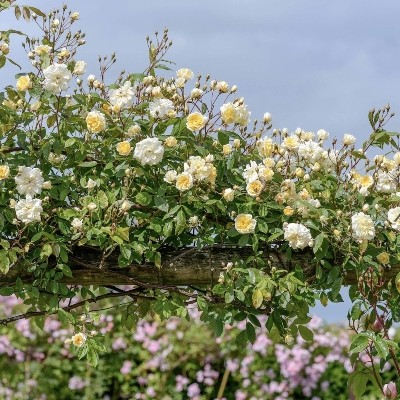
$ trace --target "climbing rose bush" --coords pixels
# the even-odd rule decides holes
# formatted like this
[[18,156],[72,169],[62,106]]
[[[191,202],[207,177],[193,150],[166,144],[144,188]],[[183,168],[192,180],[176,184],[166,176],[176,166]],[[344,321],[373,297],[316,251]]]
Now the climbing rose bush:
[[[241,326],[234,341],[240,346],[256,342],[257,330],[261,328],[289,342],[299,336],[312,343],[309,309],[314,304],[341,301],[340,288],[348,283],[353,304],[347,318],[354,334],[350,348],[353,371],[349,383],[358,399],[372,380],[386,398],[393,396],[392,384],[378,378],[389,361],[400,376],[399,347],[388,335],[392,323],[400,321],[400,278],[395,272],[400,256],[398,235],[400,154],[397,134],[384,128],[393,115],[389,106],[368,112],[372,133],[364,143],[349,133],[336,132],[337,139],[322,128],[315,133],[298,127],[295,131],[272,126],[273,118],[267,111],[258,121],[235,85],[198,74],[185,67],[174,71],[165,56],[171,44],[167,31],[147,39],[149,62],[144,72],[121,72],[116,79],[110,79],[109,71],[116,62],[116,55],[99,58],[99,72],[87,70],[87,61],[79,57],[79,47],[85,45],[85,33],[75,29],[80,13],[67,11],[67,7],[44,14],[40,9],[7,1],[0,3],[0,12],[13,12],[17,18],[35,22],[37,37],[27,37],[13,29],[0,32],[0,68],[14,65],[17,73],[0,94],[0,295],[18,297],[26,306],[21,315],[8,316],[0,321],[4,325],[30,317],[39,329],[45,329],[45,316],[56,314],[75,329],[70,339],[79,359],[86,357],[91,366],[98,364],[98,353],[107,350],[79,314],[89,315],[99,300],[118,297],[127,300],[116,304],[122,322],[128,330],[151,311],[157,318],[189,317],[188,307],[198,304],[202,318],[219,337],[227,325]],[[184,256],[203,250],[202,257],[187,261],[187,281],[164,284],[164,271],[173,272]],[[197,264],[208,255],[209,282],[192,285],[190,279],[197,277]],[[27,59],[13,60],[13,50],[20,34]],[[132,266],[136,266],[146,278],[130,273]],[[110,283],[130,283],[129,290]],[[360,363],[363,353],[371,364]],[[212,257],[221,262],[215,267]]]

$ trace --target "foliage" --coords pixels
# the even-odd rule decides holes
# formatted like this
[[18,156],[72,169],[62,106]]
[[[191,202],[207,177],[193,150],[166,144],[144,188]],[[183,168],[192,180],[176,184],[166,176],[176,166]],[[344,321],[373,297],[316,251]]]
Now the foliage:
[[[191,70],[181,67],[174,78],[164,57],[171,44],[166,31],[152,40],[148,39],[149,65],[143,73],[121,73],[115,82],[109,82],[107,72],[116,61],[116,56],[100,58],[100,74],[85,76],[86,63],[77,58],[77,49],[85,43],[83,32],[73,30],[80,14],[68,12],[67,8],[45,14],[39,10],[2,1],[0,11],[14,11],[15,15],[35,22],[41,37],[24,39],[24,47],[31,64],[29,71],[21,72],[0,95],[0,225],[1,231],[0,270],[5,284],[0,290],[1,295],[15,294],[28,306],[25,317],[33,317],[37,327],[43,328],[45,314],[57,314],[76,328],[72,342],[77,346],[79,359],[85,357],[94,366],[103,347],[71,310],[82,306],[90,314],[90,304],[107,297],[121,297],[133,300],[120,308],[122,324],[129,329],[150,310],[163,319],[188,316],[187,306],[196,302],[203,313],[201,318],[220,336],[226,324],[242,323],[244,328],[235,339],[238,345],[255,342],[261,313],[268,333],[290,340],[298,335],[311,342],[309,307],[317,302],[341,301],[340,290],[344,283],[352,284],[351,295],[354,305],[349,315],[350,325],[356,333],[351,346],[354,371],[350,383],[359,389],[373,376],[383,394],[386,390],[378,375],[386,361],[392,360],[398,372],[398,344],[388,338],[391,323],[400,321],[398,279],[394,279],[389,270],[399,262],[400,194],[398,188],[400,159],[398,134],[384,130],[392,115],[389,106],[368,113],[373,133],[358,151],[355,147],[356,138],[349,134],[327,145],[328,133],[320,129],[316,134],[299,129],[291,133],[284,129],[272,129],[270,113],[250,125],[250,111],[234,85],[193,74]],[[113,277],[127,277],[124,271],[130,264],[146,264],[166,269],[163,257],[167,251],[189,252],[219,246],[244,250],[227,261],[216,285],[191,286],[154,284],[130,277],[133,287],[126,291],[114,286],[84,287],[75,281],[74,255],[77,248],[99,250],[98,261],[82,265],[100,276],[114,255],[119,255]],[[0,68],[10,61],[11,37],[22,32],[12,30],[0,32]],[[379,355],[381,366],[358,366],[357,359],[363,350],[371,360]],[[79,294],[81,303],[71,307],[70,300]],[[2,320],[3,324],[18,320],[18,316]]]
[[[141,320],[131,332],[126,330],[116,312],[102,317],[96,324],[97,335],[104,336],[106,351],[95,368],[88,367],[74,357],[71,345],[63,343],[72,333],[68,325],[63,326],[53,317],[46,318],[43,335],[27,320],[19,320],[14,327],[3,328],[0,332],[0,353],[7,356],[2,358],[2,384],[0,392],[3,399],[26,399],[28,392],[31,399],[53,398],[74,399],[185,399],[189,398],[201,400],[216,398],[221,386],[221,378],[224,373],[229,372],[227,383],[223,393],[224,399],[319,399],[324,400],[348,398],[347,380],[352,369],[348,351],[351,338],[346,329],[322,326],[321,321],[315,316],[307,326],[314,334],[312,342],[307,342],[300,338],[290,345],[281,342],[278,335],[275,343],[269,336],[265,328],[259,329],[256,334],[255,342],[244,347],[236,345],[233,339],[237,332],[244,329],[244,323],[228,328],[221,338],[216,338],[207,325],[200,322],[199,313],[196,309],[190,309],[192,323],[176,318],[164,321],[154,320]],[[21,306],[15,297],[2,298],[2,303],[10,311]],[[369,384],[367,398],[379,399],[378,392]],[[394,372],[387,364],[384,375],[385,379],[390,380]],[[260,317],[261,323],[266,317]]]

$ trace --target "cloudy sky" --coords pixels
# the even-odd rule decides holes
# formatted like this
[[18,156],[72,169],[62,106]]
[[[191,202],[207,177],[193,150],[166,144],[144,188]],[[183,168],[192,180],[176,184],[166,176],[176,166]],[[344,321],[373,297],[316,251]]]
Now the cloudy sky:
[[[400,26],[398,22],[400,7],[398,0],[334,0],[241,0],[199,1],[153,0],[141,1],[69,0],[68,5],[71,10],[80,12],[81,18],[77,26],[87,33],[87,45],[81,48],[77,58],[88,62],[90,73],[97,73],[97,57],[117,51],[118,65],[114,70],[114,75],[123,69],[132,72],[141,72],[146,66],[146,36],[167,26],[174,45],[167,58],[175,62],[177,68],[186,67],[203,74],[209,73],[215,79],[238,85],[240,95],[244,97],[255,119],[267,111],[272,113],[274,126],[293,130],[298,127],[315,131],[322,128],[339,137],[350,132],[362,141],[370,132],[367,115],[369,109],[391,103],[393,111],[400,111],[400,70],[398,62],[400,46]],[[346,314],[347,305],[317,311],[330,320],[342,320]],[[27,4],[34,5],[44,10],[62,5],[61,1],[48,2],[29,0]],[[0,15],[0,29],[15,27],[14,19],[6,15]],[[13,70],[0,71],[0,88],[10,82]],[[34,24],[18,26],[25,31],[34,32]],[[389,128],[398,131],[398,119],[394,119]]]

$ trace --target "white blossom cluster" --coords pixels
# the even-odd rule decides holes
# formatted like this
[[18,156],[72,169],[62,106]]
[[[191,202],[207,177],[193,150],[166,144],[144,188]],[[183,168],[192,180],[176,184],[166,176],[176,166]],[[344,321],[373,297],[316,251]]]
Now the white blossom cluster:
[[17,218],[21,221],[26,224],[36,221],[40,221],[43,210],[42,205],[42,200],[33,198],[35,195],[40,194],[45,183],[41,172],[38,168],[30,167],[20,167],[18,175],[15,177],[16,187],[19,194],[27,196],[23,199],[20,199],[14,206]]

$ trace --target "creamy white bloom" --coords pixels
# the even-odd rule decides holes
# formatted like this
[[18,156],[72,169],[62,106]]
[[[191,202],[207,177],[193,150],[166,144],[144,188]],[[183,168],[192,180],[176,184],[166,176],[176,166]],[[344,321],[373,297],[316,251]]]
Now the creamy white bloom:
[[86,185],[86,188],[90,190],[91,189],[93,189],[97,185],[96,181],[92,180],[94,179],[89,178]]
[[203,90],[202,90],[198,88],[195,88],[191,90],[191,92],[190,96],[192,99],[196,99],[201,97],[203,93]]
[[253,217],[251,214],[239,214],[235,219],[235,227],[238,232],[242,234],[244,234],[253,233],[255,230],[257,222]]
[[352,235],[354,239],[361,240],[372,240],[375,235],[375,230],[374,223],[372,219],[369,215],[362,213],[364,212],[360,212],[353,215],[351,219],[352,225]]
[[308,203],[311,205],[316,208],[319,208],[321,205],[319,200],[317,199],[310,199],[309,198]]
[[377,174],[376,190],[379,192],[388,193],[392,193],[396,191],[398,187],[397,184],[396,180],[394,175],[389,172],[385,172],[380,170]]
[[293,151],[298,149],[300,145],[300,143],[298,137],[299,136],[289,136],[285,138],[282,144],[282,147],[288,150],[289,150]]
[[272,118],[272,117],[271,113],[267,112],[265,114],[264,112],[263,118],[263,122],[264,122],[268,124],[271,122]]
[[298,148],[298,155],[307,161],[314,164],[316,161],[320,160],[323,156],[325,151],[320,145],[315,142],[311,141],[307,141],[305,142],[300,144]]
[[124,108],[129,108],[132,104],[132,100],[135,92],[135,88],[131,86],[131,81],[126,81],[123,86],[117,89],[113,89],[109,91],[109,96],[110,102],[112,106],[116,106],[121,109]]
[[182,78],[187,81],[188,80],[192,79],[194,74],[193,73],[190,69],[186,68],[180,68],[176,73],[178,77],[178,78]]
[[88,204],[87,207],[89,211],[94,211],[97,207],[96,203],[92,202]]
[[249,122],[251,113],[247,108],[247,105],[243,104],[236,107],[236,120],[235,122],[242,126],[246,126]]
[[46,68],[43,72],[45,78],[43,83],[44,89],[54,94],[59,94],[63,90],[68,89],[69,83],[72,77],[71,73],[68,69],[67,65],[63,64],[53,64]]
[[253,181],[248,183],[246,187],[246,190],[249,196],[250,195],[252,197],[258,197],[262,192],[264,188],[264,187],[263,183],[259,180],[255,180]]
[[15,181],[17,186],[17,190],[19,194],[24,195],[34,196],[41,193],[44,181],[42,174],[39,168],[29,167],[19,167],[19,174],[15,177]]
[[251,161],[250,164],[247,164],[243,173],[243,176],[246,181],[246,183],[249,183],[258,179],[259,178],[258,171],[258,166],[256,162],[255,161]]
[[180,191],[186,191],[192,188],[193,186],[193,176],[188,172],[184,172],[176,176],[176,188]]
[[234,200],[235,193],[234,189],[230,188],[227,188],[223,190],[222,195],[225,200],[229,202]]
[[85,334],[80,332],[80,333],[75,334],[71,339],[72,343],[77,347],[80,347],[84,345],[87,339],[86,335]]
[[260,156],[263,157],[269,157],[273,154],[274,148],[274,142],[269,138],[265,137],[260,139],[256,142],[256,146]]
[[288,241],[291,248],[296,249],[303,249],[308,246],[312,247],[313,243],[313,239],[311,235],[310,231],[307,227],[302,224],[296,223],[286,223],[283,225],[284,231],[284,239]]
[[161,141],[157,138],[146,138],[136,144],[133,157],[139,160],[142,165],[154,165],[160,163],[162,160],[164,152],[164,148]]
[[321,129],[317,131],[317,136],[319,140],[325,140],[329,137],[329,133],[323,129]]
[[141,127],[137,124],[135,124],[130,127],[129,128],[127,132],[127,136],[129,137],[133,137],[140,134],[141,132]]
[[180,88],[184,87],[184,86],[186,82],[187,81],[183,78],[179,77],[175,79],[174,82],[176,88]]
[[176,179],[177,175],[177,171],[173,170],[168,170],[170,171],[167,171],[164,177],[164,181],[168,183],[174,183]]
[[47,45],[39,45],[35,47],[33,51],[39,56],[42,56],[50,53],[51,49],[51,47]]
[[126,211],[130,210],[133,205],[133,203],[132,202],[128,200],[124,200],[121,205],[121,207],[120,207],[122,211]]
[[33,199],[31,195],[27,195],[25,199],[20,199],[15,205],[15,209],[17,218],[21,221],[26,224],[37,221],[41,221],[41,214],[43,211],[42,204],[42,200],[38,199]]
[[228,124],[235,123],[237,118],[237,107],[233,103],[229,102],[224,104],[220,107],[220,109],[222,120],[224,124]]
[[227,82],[223,81],[218,81],[216,84],[216,88],[223,93],[224,93],[228,92],[229,88],[229,86]]
[[356,139],[353,135],[349,134],[344,134],[343,139],[343,143],[346,147],[347,146],[355,144],[356,140]]
[[388,219],[390,223],[392,228],[395,230],[400,231],[400,207],[396,207],[388,210]]
[[83,61],[77,61],[74,67],[73,73],[76,75],[83,75],[85,73],[87,65],[87,63]]
[[196,181],[203,181],[209,179],[213,176],[215,168],[211,162],[208,162],[203,158],[199,156],[191,156],[184,165],[184,172],[190,173]]
[[190,217],[188,222],[191,227],[195,227],[199,225],[199,217],[197,216],[194,216]]
[[80,230],[83,226],[83,220],[82,220],[78,218],[74,218],[71,223],[71,227],[75,230]]
[[171,116],[171,113],[175,112],[173,103],[171,100],[163,98],[159,98],[154,100],[154,101],[149,103],[149,112],[151,117],[156,118],[163,118]]

